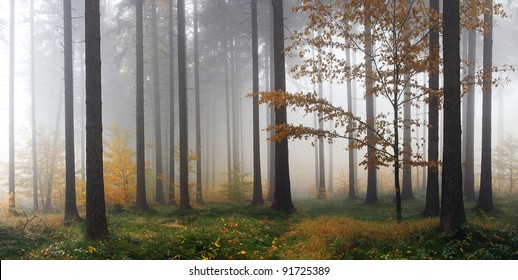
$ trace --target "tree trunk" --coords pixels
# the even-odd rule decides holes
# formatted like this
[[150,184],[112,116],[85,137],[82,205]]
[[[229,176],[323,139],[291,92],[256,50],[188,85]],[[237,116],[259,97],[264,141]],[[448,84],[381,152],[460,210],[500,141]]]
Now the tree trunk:
[[[253,163],[254,175],[253,192],[252,205],[263,205],[264,201],[262,193],[261,174],[260,147],[259,111],[258,96],[254,95],[252,100],[253,104]],[[259,73],[258,40],[258,30],[257,7],[257,0],[252,0],[251,3],[252,25],[252,49],[253,79],[253,93],[257,93],[259,90]]]
[[201,125],[200,102],[200,96],[199,73],[199,65],[198,42],[198,7],[197,0],[193,0],[194,12],[194,16],[193,21],[194,27],[194,79],[195,101],[196,127],[196,148],[197,152],[196,167],[196,203],[203,203],[202,186],[202,169],[201,165],[202,161],[201,146]]
[[144,123],[144,77],[143,46],[143,0],[136,0],[136,163],[137,167],[136,208],[137,211],[149,211],[150,209],[147,202],[146,193],[145,166],[145,146]]
[[154,113],[155,146],[155,165],[156,171],[155,182],[155,201],[160,204],[165,204],[165,200],[163,190],[163,172],[162,149],[161,122],[161,113],[160,90],[160,81],[159,62],[157,25],[156,0],[152,0],[151,14],[152,36],[152,59],[153,81]]
[[[328,147],[329,155],[328,162],[329,160],[328,169],[328,183],[329,197],[332,197],[333,193],[333,175],[334,177],[333,170],[333,165],[334,161],[333,156],[333,143],[329,143]],[[332,104],[333,100],[333,86],[331,82],[329,85],[329,100]],[[331,121],[329,121],[329,130],[332,131],[334,130],[334,123],[331,119]]]
[[71,0],[63,0],[64,26],[64,71],[65,93],[65,142],[66,146],[65,150],[66,154],[66,175],[65,198],[64,222],[67,223],[73,220],[79,220],[80,218],[77,209],[76,200],[75,177],[74,131],[74,108],[73,83],[73,67],[72,32],[72,14]]
[[[320,138],[318,141],[318,154],[319,178],[317,191],[316,195],[318,199],[323,199],[326,197],[325,176],[325,170],[324,147],[324,138]],[[323,100],[323,86],[322,77],[319,77],[318,88],[318,97]],[[322,119],[322,115],[320,113],[318,116],[318,130],[324,130],[324,123]],[[319,53],[319,59],[321,65],[323,59]]]
[[[440,212],[439,192],[438,151],[439,142],[438,138],[439,128],[439,100],[437,95],[439,88],[439,25],[437,18],[430,17],[431,24],[429,36],[430,43],[429,48],[429,54],[431,58],[429,66],[429,102],[428,147],[428,160],[425,209],[423,214],[428,217],[435,216],[439,216]],[[439,0],[430,0],[430,8],[432,12],[439,13]]]
[[[289,163],[288,140],[285,138],[275,144],[275,189],[273,202],[270,208],[273,210],[281,210],[285,212],[290,213],[295,210],[291,197],[291,189],[289,167]],[[275,91],[286,91],[285,71],[284,40],[283,1],[272,0],[273,16],[274,47],[275,83]],[[287,123],[287,113],[285,105],[275,109],[275,125],[282,125]]]
[[466,126],[464,130],[465,135],[464,139],[465,145],[464,178],[464,194],[467,201],[475,201],[474,178],[474,129],[475,107],[475,95],[476,47],[476,29],[469,30],[468,55],[468,91],[465,99],[466,103]]
[[463,200],[462,187],[461,146],[461,103],[460,70],[459,25],[460,21],[459,8],[459,0],[444,1],[443,29],[444,83],[444,123],[448,125],[444,127],[443,152],[442,201],[440,227],[442,231],[448,231],[456,229],[465,223],[465,216]]
[[[349,119],[347,124],[348,146],[348,170],[349,174],[348,183],[349,184],[348,189],[348,199],[356,199],[355,172],[355,168],[356,164],[354,160],[354,148],[352,148],[354,143],[353,136],[354,138],[353,129],[353,120]],[[351,78],[347,78],[347,111],[353,114],[352,82]],[[351,52],[350,48],[346,48],[346,60],[349,67],[351,66]]]
[[227,5],[225,0],[223,2],[225,13],[224,40],[224,57],[225,89],[225,93],[226,125],[227,147],[227,185],[230,189],[232,182],[232,151],[231,147],[232,145],[231,130],[231,126],[230,121],[231,123],[230,104],[230,93],[228,71],[229,73],[228,64],[229,64],[228,57],[228,46],[227,23]]
[[[268,28],[270,36],[269,37],[268,51],[269,61],[269,87],[272,92],[275,88],[275,80],[274,59],[273,34],[274,36],[273,27],[273,8],[270,4],[268,11]],[[269,201],[273,201],[275,189],[275,142],[271,141],[268,141],[269,146],[268,149],[269,160],[268,161],[268,177],[269,184],[268,199]],[[275,126],[275,108],[270,106],[267,110],[267,114],[270,116],[268,126]],[[268,132],[268,138],[271,139],[275,133],[275,129],[273,129]]]
[[168,3],[169,46],[169,93],[170,91],[169,99],[170,103],[169,105],[170,109],[169,132],[169,150],[170,154],[169,159],[169,181],[168,204],[176,204],[175,191],[175,123],[175,98],[174,69],[174,38],[173,15],[173,0],[169,0]]
[[[407,86],[404,91],[404,102],[403,109],[404,113],[403,130],[403,179],[402,194],[402,199],[413,199],[412,183],[412,179],[411,156],[412,152],[411,147],[411,105],[410,101],[411,97],[411,91],[410,86]],[[405,80],[409,79],[405,76]]]
[[[373,41],[372,34],[371,20],[367,14],[365,22],[365,69],[367,77],[365,81],[366,85],[366,92],[365,96],[366,100],[366,104],[367,122],[369,126],[367,130],[367,141],[372,143],[372,139],[375,137],[374,132],[375,127],[374,104],[373,82],[372,75],[373,71],[372,66]],[[366,204],[372,204],[377,202],[377,179],[376,152],[374,147],[369,146],[367,149],[368,164],[367,171],[368,169]]]
[[33,196],[33,211],[35,212],[39,209],[38,200],[38,187],[37,180],[38,176],[37,159],[36,134],[36,109],[35,86],[35,51],[34,28],[34,0],[31,0],[30,5],[30,13],[31,45],[30,53],[31,67],[31,128],[32,140],[31,144],[32,150],[32,174]]
[[186,39],[185,16],[185,0],[177,0],[178,40],[178,73],[179,95],[179,126],[180,164],[180,210],[187,210],[191,209],[190,203],[188,183],[188,125],[187,90],[187,78],[186,74],[187,69],[186,62]]
[[102,128],[102,104],[101,81],[100,15],[98,0],[85,1],[85,51],[86,73],[86,146],[87,153],[86,164],[86,174],[87,178],[86,187],[86,237],[90,240],[102,240],[108,238],[107,222],[106,218],[104,192],[103,163]]
[[15,206],[15,157],[14,148],[15,150],[14,135],[14,110],[15,112],[14,103],[14,79],[15,71],[14,73],[15,59],[15,41],[15,0],[10,0],[10,34],[9,69],[9,211],[13,213]]
[[492,32],[493,22],[492,0],[485,0],[487,10],[484,14],[484,21],[486,29],[484,33],[483,44],[483,89],[482,112],[482,146],[481,167],[480,188],[479,199],[476,208],[483,211],[492,211],[494,207],[493,205],[492,192],[492,162],[491,164],[492,129],[491,125],[492,119],[491,113],[492,105],[492,53],[493,37]]

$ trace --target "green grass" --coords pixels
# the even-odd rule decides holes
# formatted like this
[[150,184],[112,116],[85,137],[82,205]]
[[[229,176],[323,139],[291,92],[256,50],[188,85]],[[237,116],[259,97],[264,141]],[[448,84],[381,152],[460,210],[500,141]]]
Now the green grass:
[[84,224],[80,223],[65,227],[61,225],[61,215],[40,215],[22,232],[24,218],[9,217],[0,222],[0,259],[7,259],[518,259],[517,207],[518,201],[516,197],[503,196],[496,199],[496,210],[491,213],[479,213],[474,210],[474,203],[466,202],[467,225],[458,231],[446,234],[438,231],[438,218],[426,219],[422,218],[423,201],[419,198],[403,202],[404,223],[396,223],[394,205],[389,196],[380,198],[381,203],[366,206],[361,200],[351,201],[338,200],[322,201],[295,201],[297,212],[289,216],[269,210],[265,207],[254,208],[247,205],[206,204],[187,212],[179,212],[176,207],[169,206],[155,207],[154,213],[144,214],[111,211],[108,216],[110,236],[108,240],[100,242],[84,240]]

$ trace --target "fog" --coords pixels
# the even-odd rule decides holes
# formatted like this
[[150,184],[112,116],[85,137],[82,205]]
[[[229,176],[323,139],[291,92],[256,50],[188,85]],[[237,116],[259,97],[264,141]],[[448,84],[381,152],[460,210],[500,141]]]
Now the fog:
[[[253,173],[252,138],[252,98],[246,96],[252,92],[252,68],[249,0],[234,1],[225,17],[213,0],[199,0],[199,29],[202,159],[203,186],[208,189],[225,184],[227,171],[225,80],[227,75],[238,106],[232,108],[232,116],[236,116],[237,136],[232,144],[240,156],[238,160],[250,181]],[[101,5],[102,74],[104,139],[110,139],[110,127],[117,125],[131,134],[131,148],[135,150],[135,27],[134,0],[104,0]],[[52,134],[57,126],[60,140],[64,141],[63,28],[62,2],[53,0],[35,2],[35,58],[36,121],[38,129]],[[150,17],[151,1],[144,1],[144,47],[146,158],[155,169],[153,113],[160,106],[164,170],[168,171],[169,141],[169,74],[167,1],[158,1],[158,37],[161,104],[153,104],[152,57]],[[31,130],[30,21],[30,1],[16,1],[15,32],[15,161],[24,161],[30,148]],[[9,1],[1,1],[0,9],[0,200],[5,201],[8,187],[9,121]],[[503,80],[493,89],[492,126],[493,149],[500,146],[506,136],[518,137],[518,124],[515,110],[518,106],[518,75],[511,71],[494,73],[494,77]],[[81,120],[84,113],[84,79],[83,72],[84,36],[83,1],[73,0],[73,27],[76,171],[79,178],[83,172],[82,139],[84,124]],[[292,190],[296,199],[314,197],[315,181],[315,147],[310,140],[294,140],[289,142],[290,167]],[[518,2],[501,0],[507,14],[507,18],[495,17],[493,64],[501,68],[518,65],[518,58],[515,54],[518,42]],[[325,142],[326,187],[332,177],[333,192],[336,197],[346,197],[348,176],[347,145],[346,139],[338,139],[333,143],[332,164],[329,160],[329,145]],[[269,54],[270,46],[269,1],[259,1],[259,57],[260,91],[268,91],[271,84]],[[189,131],[190,150],[197,148],[195,143],[192,2],[187,0],[187,48]],[[475,97],[475,180],[479,178],[481,140],[482,97],[481,88],[477,85]],[[261,104],[260,111],[261,164],[264,191],[268,183],[267,153],[268,137],[266,129],[269,109]],[[223,21],[227,24],[234,39],[234,64],[228,69],[234,73],[224,73],[224,56],[221,45]],[[347,108],[346,84],[326,81],[323,85],[324,97],[337,105]],[[305,25],[305,17],[285,8],[285,34],[288,36]],[[312,91],[314,86],[306,79],[294,79],[294,73],[286,72],[287,92]],[[361,81],[355,81],[353,89],[356,93],[354,107],[358,116],[365,116],[364,86]],[[288,111],[288,122],[313,126],[314,114],[304,115],[304,111]],[[379,189],[388,192],[392,191],[392,169],[381,168],[378,175]],[[424,191],[423,168],[414,168],[413,185],[416,191]],[[366,188],[366,170],[361,165],[358,170],[358,193],[363,198]],[[482,68],[482,35],[479,31],[477,38],[477,70]],[[426,123],[427,106],[412,109],[412,116]],[[378,97],[375,112],[391,112],[387,102]],[[294,58],[286,57],[287,69],[301,61]],[[425,133],[422,127],[413,132],[414,137],[421,138]],[[353,61],[363,61],[362,53],[353,52]],[[358,162],[362,161],[366,150],[359,150],[357,154]],[[504,182],[496,185],[496,192],[507,188]],[[286,7],[297,4],[295,0],[284,1]],[[175,125],[175,137],[178,144],[178,125]],[[30,201],[30,195],[22,196],[18,199]],[[196,178],[193,172],[189,179],[193,182]],[[26,172],[17,167],[16,174]],[[26,187],[22,192],[31,191]],[[149,190],[148,197],[154,194]],[[333,168],[330,176],[330,164]]]

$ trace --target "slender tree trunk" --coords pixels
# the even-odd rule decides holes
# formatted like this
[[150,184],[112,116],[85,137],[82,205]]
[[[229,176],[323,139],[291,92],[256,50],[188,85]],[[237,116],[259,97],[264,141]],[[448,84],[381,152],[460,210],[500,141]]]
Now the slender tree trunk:
[[[261,174],[260,148],[259,111],[258,96],[254,94],[253,99],[253,163],[254,175],[253,192],[252,205],[263,205],[264,201],[262,193]],[[257,0],[252,0],[251,3],[252,25],[252,49],[253,79],[253,87],[252,91],[255,93],[259,91],[259,68],[258,45],[258,30],[257,7]]]
[[[270,36],[269,37],[268,51],[269,59],[269,87],[271,91],[275,90],[275,80],[274,76],[275,72],[274,67],[274,55],[275,57],[273,42],[274,42],[273,21],[273,7],[269,5],[268,14],[268,28]],[[269,183],[268,200],[273,201],[275,189],[275,142],[271,141],[268,141],[269,145],[268,151],[269,157]],[[275,125],[275,107],[269,107],[267,112],[270,117],[270,122],[268,123],[271,127]],[[275,129],[273,129],[268,132],[268,138],[271,139],[275,133]]]
[[136,207],[137,211],[149,211],[150,209],[147,202],[146,193],[145,164],[145,146],[144,123],[144,73],[143,50],[143,0],[136,0],[136,162],[137,168]]
[[31,40],[30,58],[31,62],[31,125],[32,143],[31,141],[32,153],[32,174],[33,196],[33,211],[35,212],[39,209],[38,200],[38,187],[37,180],[38,176],[37,159],[36,134],[36,109],[35,86],[35,57],[34,22],[34,0],[31,0],[30,5],[30,18]]
[[170,109],[169,132],[169,150],[170,154],[169,159],[169,181],[168,204],[176,204],[175,189],[175,121],[175,90],[174,77],[175,73],[174,68],[174,38],[173,15],[173,0],[168,0],[168,11],[169,39],[169,82],[170,86],[169,91],[170,94],[169,99],[170,103],[169,105]]
[[[412,154],[411,145],[411,106],[410,102],[411,96],[411,90],[409,86],[407,86],[404,91],[404,102],[403,109],[404,113],[403,134],[403,178],[402,199],[413,199],[412,180],[411,155]],[[405,77],[405,80],[408,80],[408,77]]]
[[465,136],[464,140],[465,144],[464,178],[464,194],[467,201],[475,201],[474,178],[474,129],[475,107],[475,89],[476,43],[476,29],[469,30],[468,55],[468,91],[465,98],[466,104],[466,126],[464,130]]
[[202,169],[201,165],[202,161],[201,144],[201,125],[200,102],[200,96],[199,73],[199,65],[198,42],[198,7],[197,0],[193,0],[194,12],[194,19],[193,17],[194,29],[194,79],[195,101],[196,127],[196,148],[197,152],[196,167],[196,203],[203,203],[202,186]]
[[492,119],[491,113],[492,105],[492,68],[493,22],[493,12],[492,10],[493,0],[486,0],[485,2],[487,11],[484,14],[484,21],[486,29],[484,33],[483,44],[483,89],[482,112],[482,148],[481,167],[480,188],[479,199],[476,208],[483,211],[492,211],[494,207],[493,205],[492,190],[492,165],[491,161],[492,133],[492,129],[491,125]]
[[[295,209],[291,199],[291,189],[289,167],[288,140],[285,138],[275,144],[275,189],[273,202],[270,208],[273,210],[281,210],[288,213],[292,213]],[[284,40],[283,1],[272,0],[273,13],[274,51],[275,79],[275,90],[282,91],[286,91],[285,71]],[[275,109],[275,121],[276,125],[287,124],[287,113],[285,105]]]
[[[429,49],[429,54],[431,57],[431,61],[429,65],[429,95],[428,144],[428,164],[427,173],[426,196],[426,201],[424,215],[428,217],[433,216],[439,216],[440,212],[439,191],[439,179],[438,158],[439,152],[438,148],[439,142],[438,136],[439,132],[439,97],[438,99],[439,82],[439,24],[437,19],[433,15],[430,19],[431,23],[429,38],[430,42]],[[439,13],[439,0],[430,0],[430,7],[431,11],[437,14]]]
[[[334,163],[333,156],[333,143],[329,143],[328,148],[329,153],[328,176],[328,184],[329,196],[332,197],[333,193],[333,175],[334,177],[333,170],[333,161]],[[329,85],[329,99],[332,104],[333,101],[333,87],[331,82]],[[329,123],[329,130],[332,131],[334,130],[334,122],[331,120]]]
[[[319,158],[318,156],[319,168],[319,179],[317,193],[316,192],[317,199],[323,199],[326,197],[325,176],[325,170],[324,147],[324,141],[321,137],[318,141],[318,152]],[[320,99],[323,99],[323,86],[322,77],[319,77],[318,88],[318,95]],[[318,116],[318,130],[324,130],[324,123],[322,119],[322,115],[320,113]],[[320,65],[322,62],[322,58],[320,54],[319,55]]]
[[15,157],[14,148],[15,150],[14,135],[14,82],[15,50],[15,5],[15,0],[10,0],[10,34],[9,69],[9,211],[13,213],[15,206]]
[[[354,160],[354,153],[355,149],[352,147],[354,143],[353,136],[354,138],[353,129],[353,123],[352,119],[349,119],[347,124],[348,146],[348,177],[349,175],[348,182],[349,186],[348,187],[348,199],[355,199],[356,195],[355,174],[355,168],[356,164]],[[347,77],[347,108],[348,112],[353,113],[352,83],[351,78]],[[346,48],[346,56],[347,66],[351,67],[351,52],[350,48]]]
[[441,231],[449,231],[458,228],[465,223],[465,216],[463,200],[462,187],[461,146],[461,106],[460,68],[459,27],[460,23],[459,0],[444,1],[443,28],[444,84],[444,123],[448,125],[444,127],[443,154],[442,196],[440,225]]
[[225,87],[226,120],[227,152],[227,185],[229,189],[232,184],[232,151],[231,147],[232,145],[231,130],[230,97],[229,79],[228,75],[229,71],[228,66],[229,63],[228,58],[228,50],[227,19],[226,21],[227,15],[227,5],[225,0],[223,3],[225,11],[224,49],[224,57]]
[[155,201],[160,204],[165,204],[165,201],[163,189],[163,171],[162,150],[161,115],[160,88],[159,56],[158,49],[157,13],[156,0],[152,0],[151,14],[152,26],[152,49],[153,59],[152,63],[153,75],[153,93],[155,107],[154,116],[155,142],[155,165],[156,171],[155,184],[156,186],[155,191]]
[[102,240],[108,238],[107,222],[106,218],[104,194],[103,161],[102,130],[102,103],[101,80],[100,15],[98,0],[85,1],[85,51],[86,73],[86,147],[87,153],[86,164],[87,168],[86,173],[87,177],[86,188],[86,237],[90,240]]
[[185,15],[185,0],[177,0],[178,40],[178,73],[179,95],[179,119],[180,137],[179,137],[180,153],[180,210],[187,210],[191,209],[190,203],[188,183],[188,132],[187,83],[186,47],[186,38]]
[[[365,49],[366,53],[365,57],[366,77],[366,92],[365,96],[366,100],[367,122],[369,126],[367,130],[367,138],[370,143],[374,137],[375,121],[374,104],[373,81],[372,77],[373,73],[372,66],[373,41],[372,34],[371,19],[366,15],[365,24]],[[374,147],[369,146],[367,149],[367,156],[368,160],[367,167],[368,172],[367,185],[366,204],[372,204],[377,202],[377,179],[376,152]]]
[[72,14],[71,0],[63,0],[64,24],[64,71],[65,93],[65,118],[66,170],[65,205],[64,220],[65,224],[71,221],[80,219],[77,209],[76,200],[75,177],[74,131],[74,117],[73,74],[73,65],[72,34]]

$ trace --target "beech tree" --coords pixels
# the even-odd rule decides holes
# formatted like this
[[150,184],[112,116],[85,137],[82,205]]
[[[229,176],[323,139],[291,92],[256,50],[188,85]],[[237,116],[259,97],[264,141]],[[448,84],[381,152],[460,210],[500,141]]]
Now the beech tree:
[[[300,0],[300,6],[295,7],[295,12],[308,13],[308,23],[304,29],[293,33],[292,44],[286,49],[290,55],[302,58],[303,62],[290,69],[295,73],[295,78],[308,77],[315,81],[324,79],[343,82],[350,78],[363,80],[366,84],[366,97],[382,96],[391,103],[391,120],[386,113],[380,113],[372,119],[363,119],[340,107],[336,106],[327,100],[317,97],[315,93],[305,93],[289,94],[282,92],[266,93],[262,94],[262,101],[303,108],[306,113],[317,111],[325,121],[335,120],[337,129],[331,130],[309,128],[294,124],[277,125],[274,139],[293,138],[307,138],[315,135],[321,138],[349,138],[349,132],[355,131],[354,142],[349,148],[359,149],[365,147],[376,151],[375,156],[368,154],[362,163],[368,166],[392,166],[394,170],[394,182],[396,197],[397,219],[402,220],[399,171],[401,163],[400,157],[401,149],[399,134],[403,124],[399,109],[406,103],[414,102],[423,93],[424,85],[420,84],[416,76],[425,71],[430,58],[426,53],[428,46],[426,40],[428,33],[428,11],[423,1],[407,1],[373,4],[369,2],[353,1],[343,2],[339,1],[329,2],[314,0]],[[365,62],[349,66],[346,58],[337,56],[335,51],[344,52],[350,46],[365,55]],[[310,57],[307,45],[320,52],[322,59]],[[361,25],[366,23],[366,31],[352,29],[352,25]],[[413,90],[409,98],[403,99],[404,94],[409,88]],[[307,37],[313,32],[322,32],[321,36]],[[414,162],[419,162],[420,157],[413,152]],[[410,125],[418,125],[418,120],[409,120]],[[353,124],[347,125],[351,120]]]

